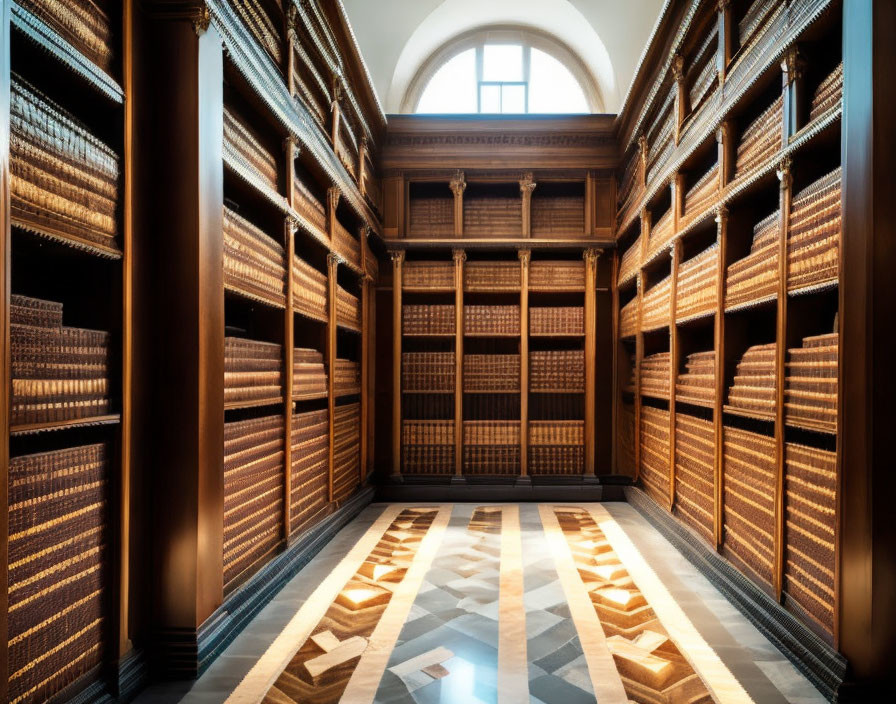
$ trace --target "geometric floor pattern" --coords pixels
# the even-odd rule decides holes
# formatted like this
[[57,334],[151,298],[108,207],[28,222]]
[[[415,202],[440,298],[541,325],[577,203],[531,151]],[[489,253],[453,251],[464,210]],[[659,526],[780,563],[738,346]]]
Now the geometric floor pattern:
[[346,702],[353,704],[705,704],[821,704],[825,701],[804,677],[635,511],[623,504],[372,505],[337,537],[274,599],[198,681],[185,685],[161,685],[141,695],[136,703],[308,704]]

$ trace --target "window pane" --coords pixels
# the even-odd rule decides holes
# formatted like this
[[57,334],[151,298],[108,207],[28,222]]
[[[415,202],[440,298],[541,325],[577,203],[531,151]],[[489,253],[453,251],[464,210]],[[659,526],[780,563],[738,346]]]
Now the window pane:
[[501,86],[494,84],[484,84],[480,86],[480,112],[485,113],[501,113]]
[[530,56],[529,113],[586,113],[590,112],[583,90],[568,68],[553,57],[542,51],[532,48]]
[[475,49],[469,49],[457,55],[444,64],[435,74],[427,85],[418,103],[416,113],[477,113],[476,88],[476,64]]
[[525,86],[520,84],[514,85],[502,85],[502,107],[501,112],[506,113],[525,113]]
[[490,45],[486,44],[483,49],[483,81],[523,81],[523,66],[522,62],[523,50],[521,45],[506,45],[502,44]]

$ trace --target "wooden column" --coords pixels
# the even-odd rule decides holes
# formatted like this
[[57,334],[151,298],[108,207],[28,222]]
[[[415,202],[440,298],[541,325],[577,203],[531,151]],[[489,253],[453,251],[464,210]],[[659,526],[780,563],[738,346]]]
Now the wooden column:
[[719,191],[722,192],[727,185],[729,181],[733,178],[736,158],[736,146],[732,137],[733,124],[729,121],[725,121],[717,128],[716,132],[719,184]]
[[326,353],[327,366],[329,435],[328,448],[328,501],[334,502],[335,421],[336,394],[335,387],[335,371],[337,355],[337,329],[336,306],[337,277],[338,267],[342,260],[339,255],[331,252],[327,255],[328,277],[328,319]]
[[[589,171],[586,175],[584,205],[585,210],[584,217],[584,234],[589,237],[594,235],[598,220],[597,205],[597,194],[598,182],[593,171]],[[615,191],[611,203],[615,204]],[[615,179],[610,180],[615,184]]]
[[714,383],[714,495],[713,532],[716,549],[721,549],[723,540],[724,464],[724,434],[723,411],[725,388],[725,315],[727,251],[727,237],[728,209],[721,205],[716,212],[718,254],[716,311],[714,325],[714,347],[715,351],[714,372],[715,376]]
[[643,358],[643,336],[640,331],[641,327],[643,296],[643,272],[639,271],[636,276],[637,298],[637,321],[635,341],[635,391],[634,404],[635,426],[635,469],[633,481],[637,482],[640,476],[641,460],[641,411],[642,407],[641,390],[641,369]]
[[525,238],[531,238],[531,203],[532,193],[536,187],[532,172],[528,172],[523,175],[519,182],[521,196],[522,218],[522,236]]
[[337,218],[337,211],[341,195],[340,189],[336,186],[330,186],[327,191],[327,221],[329,244],[332,249],[335,245],[336,238],[335,238]]
[[361,419],[361,437],[360,442],[361,484],[365,482],[367,474],[369,451],[369,442],[368,431],[370,423],[370,397],[368,390],[370,378],[370,284],[372,277],[367,270],[368,260],[367,254],[369,227],[363,226],[360,233],[361,251],[361,263],[364,270],[360,280],[361,288],[360,296],[361,314]]
[[331,141],[333,149],[336,150],[339,142],[339,136],[341,116],[341,110],[340,103],[343,93],[343,88],[341,79],[338,75],[334,75],[332,83],[331,120]]
[[389,251],[392,264],[393,311],[392,370],[393,374],[392,407],[392,456],[391,479],[400,480],[401,475],[402,403],[401,378],[402,370],[402,270],[405,252],[401,251]]
[[367,155],[369,147],[368,137],[365,135],[360,138],[358,154],[358,166],[357,170],[358,176],[357,180],[360,192],[363,198],[366,194],[365,179]]
[[800,53],[798,45],[793,45],[787,49],[781,63],[783,90],[783,147],[787,144],[789,139],[798,132],[800,128],[806,121],[804,113],[806,105],[804,93],[805,87],[804,75],[806,63]]
[[[295,234],[299,224],[289,216],[284,222],[284,231],[286,258],[286,305],[284,315],[283,342],[284,376],[284,424],[285,428],[284,445],[284,536],[288,542],[290,535],[290,524],[292,509],[291,503],[292,451],[292,428],[294,385],[294,358],[295,336],[294,332],[295,316],[292,305],[295,283],[292,264],[295,253]],[[289,140],[286,145],[288,167],[287,172],[288,201],[292,204],[293,168],[294,146]]]
[[679,362],[678,333],[676,322],[677,314],[677,293],[678,275],[682,253],[682,244],[680,238],[670,246],[671,268],[671,279],[669,333],[670,355],[669,384],[669,451],[670,473],[669,496],[669,511],[674,510],[675,500],[676,465],[675,461],[676,449],[676,398],[675,389]]
[[648,146],[646,136],[642,134],[638,139],[639,155],[639,178],[641,190],[646,189],[646,178],[647,164]]
[[596,309],[597,263],[601,250],[595,249],[586,249],[583,254],[585,263],[585,295],[584,308],[585,330],[585,361],[584,427],[585,459],[584,474],[593,476],[596,472],[595,453],[595,441],[596,355],[597,344],[596,333]]
[[683,213],[685,192],[685,176],[681,173],[675,173],[670,179],[671,198],[670,199],[673,217],[673,231],[677,234],[680,228],[680,224],[683,217]]
[[463,236],[463,194],[466,188],[465,176],[463,171],[457,170],[449,185],[454,197],[454,236],[458,238]]
[[720,87],[724,82],[728,66],[734,54],[734,46],[733,21],[730,0],[718,0],[717,4],[718,40],[717,58],[716,62]]
[[529,276],[531,257],[531,250],[518,250],[518,257],[521,265],[520,278],[521,285],[520,294],[520,405],[521,412],[520,421],[521,442],[520,477],[529,482],[528,471],[528,457],[529,435],[528,431],[529,411]]
[[454,272],[455,298],[455,401],[455,472],[453,480],[457,481],[463,479],[463,364],[464,344],[463,267],[466,257],[465,251],[458,249],[453,250]]
[[675,126],[674,138],[676,146],[679,143],[681,127],[688,113],[688,94],[685,81],[684,64],[684,57],[678,54],[673,57],[671,68],[674,81],[676,85],[674,112],[676,121]]
[[785,156],[780,165],[777,174],[780,181],[780,237],[779,244],[775,371],[775,456],[776,466],[775,489],[775,510],[774,567],[773,584],[776,596],[780,601],[782,589],[784,566],[784,429],[784,398],[785,369],[787,345],[787,287],[788,265],[787,249],[789,220],[792,191],[792,178],[790,156]]

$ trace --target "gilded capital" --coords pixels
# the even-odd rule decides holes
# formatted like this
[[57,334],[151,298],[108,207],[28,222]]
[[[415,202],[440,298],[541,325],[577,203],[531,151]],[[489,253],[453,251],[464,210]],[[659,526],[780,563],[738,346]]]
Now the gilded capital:
[[461,263],[465,261],[467,257],[465,251],[461,249],[453,249],[452,252],[453,259],[456,263],[460,262]]
[[345,261],[342,256],[334,252],[330,252],[327,256],[327,262],[329,268],[334,269],[340,264],[344,263]]
[[583,251],[583,257],[586,263],[590,265],[596,265],[597,261],[599,257],[603,250],[592,248],[588,248]]
[[782,189],[789,188],[792,182],[792,161],[789,154],[782,158],[776,170],[777,176],[780,182],[780,186]]
[[455,197],[460,197],[466,188],[465,175],[463,171],[457,170],[454,176],[449,183],[450,188]]
[[332,211],[335,211],[338,206],[341,196],[341,190],[336,186],[331,186],[327,192],[328,203]]
[[683,56],[679,54],[675,54],[672,58],[671,65],[671,69],[674,80],[678,83],[681,83],[684,79],[684,65],[685,61]]
[[532,172],[525,172],[519,181],[520,190],[524,197],[528,195],[529,196],[536,187],[536,183]]
[[390,250],[389,255],[393,263],[393,267],[397,267],[404,261],[405,257],[405,250]]
[[715,222],[720,225],[726,222],[729,215],[729,210],[724,204],[717,207],[715,211]]
[[782,78],[784,86],[788,86],[801,77],[806,66],[806,62],[802,56],[797,45],[793,45],[787,49],[781,62]]
[[531,250],[526,249],[518,250],[518,258],[521,263],[523,267],[529,267],[531,260]]

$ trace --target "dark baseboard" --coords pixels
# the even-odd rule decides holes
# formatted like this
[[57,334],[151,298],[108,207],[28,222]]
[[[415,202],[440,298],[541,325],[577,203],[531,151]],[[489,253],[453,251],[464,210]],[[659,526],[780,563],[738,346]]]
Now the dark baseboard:
[[134,648],[121,658],[116,665],[114,684],[117,702],[130,702],[149,683],[150,675],[149,663],[144,650]]
[[195,631],[171,630],[156,633],[156,644],[160,657],[154,673],[156,677],[167,679],[192,679],[201,675],[252,619],[342,528],[359,514],[373,500],[374,488],[366,487],[349,499],[332,513],[286,548],[225,599],[222,605]]
[[377,486],[375,500],[383,502],[445,502],[450,503],[473,502],[526,502],[625,501],[624,484],[619,481],[619,477],[570,476],[489,478],[483,477],[444,477],[440,478],[403,476],[400,481],[388,481]]
[[627,486],[624,490],[627,501],[651,522],[653,526],[708,578],[711,583],[737,608],[831,701],[855,701],[844,699],[840,694],[847,672],[847,664],[844,657],[734,567],[699,537],[637,488]]

